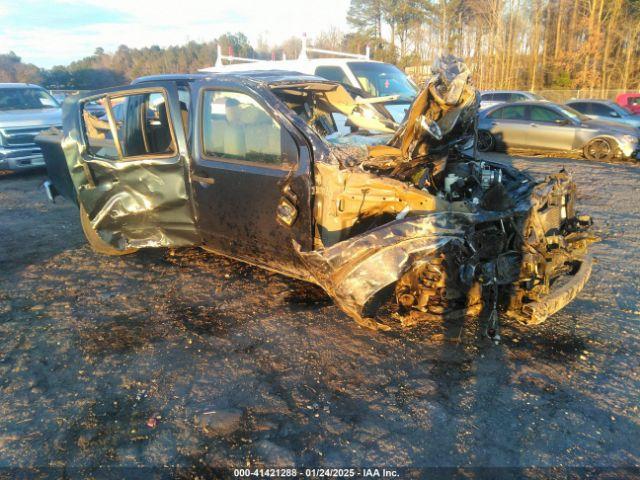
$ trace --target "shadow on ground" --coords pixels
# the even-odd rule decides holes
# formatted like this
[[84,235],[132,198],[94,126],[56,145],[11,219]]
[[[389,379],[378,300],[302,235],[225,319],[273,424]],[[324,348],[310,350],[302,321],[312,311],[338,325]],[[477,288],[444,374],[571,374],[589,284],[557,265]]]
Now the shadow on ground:
[[507,322],[502,328],[503,343],[495,347],[478,336],[478,324],[427,324],[410,331],[378,333],[360,329],[320,292],[290,279],[197,250],[146,251],[124,258],[98,257],[83,242],[75,208],[67,203],[48,205],[37,188],[43,177],[36,175],[0,179],[0,263],[0,467],[44,466],[92,469],[100,467],[180,466],[187,477],[219,467],[275,465],[338,466],[367,465],[429,467],[625,467],[639,464],[638,423],[639,257],[628,253],[640,249],[640,206],[627,200],[638,196],[637,169],[628,166],[520,159],[515,164],[529,167],[535,175],[566,165],[576,172],[584,212],[593,215],[605,239],[595,247],[599,262],[588,285],[575,302],[541,326],[527,328]]

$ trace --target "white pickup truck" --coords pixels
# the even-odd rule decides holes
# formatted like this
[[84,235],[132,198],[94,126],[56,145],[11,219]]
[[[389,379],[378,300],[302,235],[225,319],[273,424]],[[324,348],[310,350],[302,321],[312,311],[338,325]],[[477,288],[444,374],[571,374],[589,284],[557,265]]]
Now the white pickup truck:
[[21,83],[0,83],[0,170],[11,170],[15,171],[45,166],[44,160],[40,148],[35,144],[34,139],[37,134],[52,127],[62,127],[60,104],[44,89],[36,85]]
[[370,60],[363,55],[353,55],[349,58],[322,58],[308,59],[305,55],[293,60],[256,61],[252,59],[241,59],[230,56],[223,56],[219,54],[219,57],[243,62],[224,64],[218,62],[215,66],[201,69],[200,72],[220,72],[263,71],[267,70],[297,72],[321,77],[333,81],[339,82],[346,86],[358,89],[373,97],[392,97],[390,101],[385,101],[384,105],[396,122],[401,123],[405,115],[417,93],[417,87],[405,73],[395,66],[382,62]]

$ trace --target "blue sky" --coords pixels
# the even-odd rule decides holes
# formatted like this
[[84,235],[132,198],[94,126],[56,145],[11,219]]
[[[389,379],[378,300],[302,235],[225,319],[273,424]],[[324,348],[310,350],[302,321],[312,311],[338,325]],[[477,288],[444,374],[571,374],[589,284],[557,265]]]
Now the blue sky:
[[185,43],[191,40],[207,42],[228,31],[232,32],[243,31],[254,43],[261,37],[274,44],[292,36],[299,36],[306,32],[311,39],[322,31],[334,27],[347,32],[346,14],[350,0],[323,0],[323,8],[310,10],[308,1],[300,0],[106,0],[0,0],[0,54],[13,50],[26,62],[49,68],[54,65],[65,64],[93,53],[96,47],[102,47],[107,51],[113,51],[121,44],[136,47],[155,45],[165,46]]

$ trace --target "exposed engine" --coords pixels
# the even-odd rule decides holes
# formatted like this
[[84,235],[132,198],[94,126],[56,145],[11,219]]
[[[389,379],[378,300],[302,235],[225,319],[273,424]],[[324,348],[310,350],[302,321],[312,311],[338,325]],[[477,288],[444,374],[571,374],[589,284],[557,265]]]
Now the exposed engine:
[[316,163],[316,216],[318,223],[318,251],[304,256],[317,280],[347,312],[366,326],[382,327],[372,319],[387,287],[393,284],[396,309],[393,316],[405,327],[427,320],[482,314],[487,320],[486,334],[497,339],[499,310],[526,323],[539,323],[571,301],[590,276],[591,262],[586,246],[596,239],[586,231],[592,220],[575,212],[575,185],[565,170],[540,181],[510,166],[482,160],[475,155],[476,117],[479,104],[477,91],[470,85],[468,68],[456,57],[444,57],[437,63],[433,76],[417,96],[403,124],[386,145],[332,148],[327,163]]
[[[565,172],[550,176],[545,183],[537,185],[529,181],[515,182],[508,171],[472,162],[465,167],[475,170],[471,177],[451,181],[440,193],[458,201],[465,201],[478,208],[477,213],[487,214],[487,221],[468,225],[465,232],[465,241],[451,246],[438,256],[417,264],[396,284],[395,296],[401,312],[406,314],[398,317],[403,325],[410,325],[424,318],[477,314],[483,309],[490,317],[497,308],[526,323],[539,323],[571,300],[570,291],[553,299],[556,308],[549,308],[549,298],[544,305],[538,303],[563,281],[576,274],[585,258],[587,245],[595,238],[585,230],[592,224],[589,217],[576,215],[574,208],[575,186]],[[529,211],[517,210],[513,194],[518,194],[522,202],[528,195],[532,205]],[[488,333],[495,335],[496,325],[488,325]],[[427,315],[407,314],[411,309]],[[589,274],[583,273],[585,281]]]

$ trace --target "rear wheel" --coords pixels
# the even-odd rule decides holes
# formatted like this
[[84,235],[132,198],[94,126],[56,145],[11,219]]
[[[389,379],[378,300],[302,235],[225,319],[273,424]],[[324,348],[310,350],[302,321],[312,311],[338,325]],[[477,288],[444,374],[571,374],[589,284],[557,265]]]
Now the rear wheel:
[[586,159],[597,161],[607,161],[613,159],[616,154],[617,148],[611,140],[604,138],[596,138],[592,140],[585,146],[583,152]]
[[495,146],[495,140],[491,133],[487,131],[479,130],[477,136],[478,134],[477,141],[477,147],[479,151],[484,152],[488,152],[494,150]]
[[113,247],[104,241],[93,228],[88,215],[81,202],[80,205],[80,218],[83,231],[88,242],[92,249],[98,253],[106,255],[117,256],[126,255],[134,253],[139,249],[135,248],[131,248],[120,250]]

